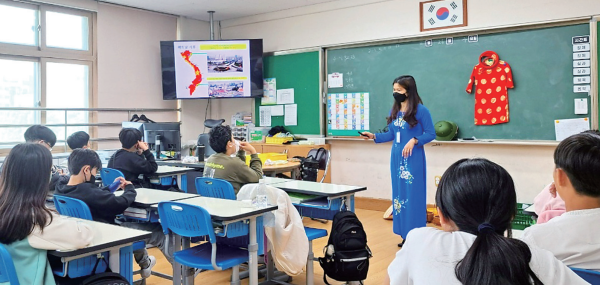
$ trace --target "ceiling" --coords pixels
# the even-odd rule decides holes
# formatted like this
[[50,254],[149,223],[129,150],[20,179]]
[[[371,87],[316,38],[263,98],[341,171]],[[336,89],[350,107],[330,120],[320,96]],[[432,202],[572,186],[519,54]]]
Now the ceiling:
[[209,21],[209,15],[206,11],[215,11],[214,18],[215,21],[234,19],[254,15],[278,11],[329,2],[338,1],[342,0],[100,0],[100,1],[165,13],[177,15],[200,20]]

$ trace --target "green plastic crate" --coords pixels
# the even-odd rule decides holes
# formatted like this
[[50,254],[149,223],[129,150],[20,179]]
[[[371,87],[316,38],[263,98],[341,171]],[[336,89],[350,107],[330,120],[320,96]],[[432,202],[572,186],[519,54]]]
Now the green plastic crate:
[[535,224],[536,223],[533,217],[533,216],[522,213],[524,212],[522,211],[532,205],[531,204],[521,203],[517,203],[517,212],[511,224],[511,228],[514,229],[519,230],[523,230],[528,227]]

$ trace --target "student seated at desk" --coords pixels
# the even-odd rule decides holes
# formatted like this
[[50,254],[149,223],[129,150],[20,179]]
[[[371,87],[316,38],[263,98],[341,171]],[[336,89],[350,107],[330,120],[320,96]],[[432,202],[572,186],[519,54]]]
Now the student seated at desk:
[[[45,126],[38,125],[34,125],[29,127],[24,134],[25,141],[29,143],[37,143],[42,145],[51,151],[54,146],[56,142],[56,136],[52,130]],[[52,166],[52,173],[51,180],[49,186],[50,194],[55,190],[56,186],[61,183],[66,183],[69,179],[69,175],[64,175],[61,169],[56,166]]]
[[79,131],[70,135],[67,139],[67,143],[69,147],[73,150],[80,148],[90,148],[89,140],[90,138],[89,134],[83,131]]
[[[516,193],[512,178],[504,168],[486,159],[462,159],[451,165],[442,176],[436,195],[436,199],[442,230],[430,227],[417,228],[410,231],[406,242],[388,268],[388,284],[557,284],[588,284],[549,252],[510,237],[511,222],[516,213]],[[509,237],[503,237],[507,230]]]
[[[67,185],[62,185],[57,188],[56,193],[81,200],[87,204],[95,221],[113,224],[116,224],[115,220],[116,216],[122,214],[135,200],[137,194],[131,182],[127,181],[123,177],[116,178],[122,182],[119,187],[125,191],[122,195],[117,196],[110,192],[107,187],[101,188],[95,185],[95,176],[102,165],[99,156],[95,151],[88,149],[75,149],[68,158],[69,170],[72,175]],[[158,247],[165,253],[165,237],[162,231],[160,224],[142,223],[130,223],[126,222],[120,224],[123,226],[153,232],[148,242]],[[148,256],[146,249],[134,250],[134,256],[136,261],[142,270],[141,274],[143,278],[149,277],[151,273],[151,269],[156,263],[156,258],[153,256]],[[173,259],[165,254],[168,260]]]
[[[153,155],[148,148],[148,144],[142,141],[142,134],[138,129],[130,128],[123,128],[119,134],[119,139],[122,145],[122,149],[115,152],[110,158],[107,166],[121,171],[124,175],[126,180],[132,182],[137,187],[151,187],[147,176],[156,173],[158,166]],[[144,179],[139,179],[139,175],[144,175]]]
[[546,223],[529,227],[523,232],[522,239],[526,242],[551,251],[557,258],[569,266],[592,270],[600,271],[600,209],[600,132],[594,130],[581,133],[569,137],[560,142],[554,153],[555,169],[553,175],[556,190],[564,202],[566,213],[552,219]]
[[91,243],[93,236],[93,230],[84,223],[58,214],[44,206],[52,165],[52,155],[43,145],[28,143],[14,146],[6,159],[0,178],[0,241],[7,249],[11,255],[20,284],[33,285],[54,285],[55,281],[47,257],[47,250],[72,250],[86,247]]
[[[218,178],[223,179],[231,183],[236,194],[243,185],[250,183],[257,183],[263,177],[262,166],[262,162],[258,156],[255,148],[248,142],[241,142],[234,140],[230,126],[216,126],[210,130],[209,144],[216,153],[210,156],[205,164],[204,172],[204,176],[209,176],[208,174],[214,171],[213,178]],[[246,156],[245,152],[249,152],[251,156],[249,166],[246,165]],[[238,155],[232,158],[233,153]]]

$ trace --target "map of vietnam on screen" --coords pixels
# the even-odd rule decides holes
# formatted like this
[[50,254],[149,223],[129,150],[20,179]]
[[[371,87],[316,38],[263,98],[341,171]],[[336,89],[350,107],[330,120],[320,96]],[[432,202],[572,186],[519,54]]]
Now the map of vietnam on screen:
[[241,40],[237,41],[196,41],[174,42],[174,52],[176,95],[177,99],[208,98],[245,97],[251,97],[250,62],[250,44],[248,40]]

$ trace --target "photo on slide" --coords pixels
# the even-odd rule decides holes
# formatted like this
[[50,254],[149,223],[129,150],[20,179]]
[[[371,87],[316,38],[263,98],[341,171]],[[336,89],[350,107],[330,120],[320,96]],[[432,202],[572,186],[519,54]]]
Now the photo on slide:
[[227,81],[225,82],[210,82],[208,90],[209,94],[209,97],[242,97],[244,94],[244,81]]
[[212,51],[207,53],[208,73],[238,73],[243,72],[243,51],[235,50],[221,50],[217,51]]

